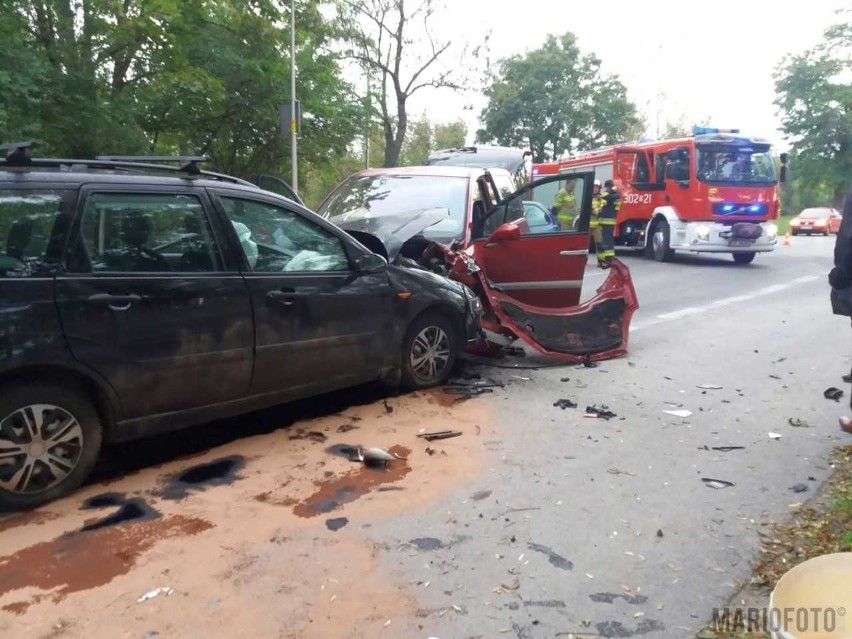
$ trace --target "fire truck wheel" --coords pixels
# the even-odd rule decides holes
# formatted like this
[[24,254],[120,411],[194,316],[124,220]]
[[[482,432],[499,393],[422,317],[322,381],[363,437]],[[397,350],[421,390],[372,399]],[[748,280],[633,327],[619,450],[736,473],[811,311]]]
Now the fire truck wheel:
[[754,259],[757,253],[747,252],[737,252],[732,254],[734,260],[736,264],[742,264],[740,265],[750,264]]
[[650,242],[650,249],[649,253],[657,262],[666,262],[671,261],[674,255],[674,251],[670,247],[670,228],[668,224],[665,220],[660,220],[654,224],[649,238]]

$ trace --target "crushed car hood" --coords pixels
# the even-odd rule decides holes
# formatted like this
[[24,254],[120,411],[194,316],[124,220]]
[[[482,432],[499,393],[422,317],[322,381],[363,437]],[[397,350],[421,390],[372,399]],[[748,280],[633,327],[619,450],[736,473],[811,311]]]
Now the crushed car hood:
[[[422,209],[375,216],[368,213],[360,216],[357,211],[330,220],[337,226],[351,233],[367,233],[373,235],[383,243],[387,253],[387,260],[392,261],[396,258],[405,242],[422,233],[428,228],[450,219],[449,209],[440,207]],[[448,242],[453,238],[447,238]]]

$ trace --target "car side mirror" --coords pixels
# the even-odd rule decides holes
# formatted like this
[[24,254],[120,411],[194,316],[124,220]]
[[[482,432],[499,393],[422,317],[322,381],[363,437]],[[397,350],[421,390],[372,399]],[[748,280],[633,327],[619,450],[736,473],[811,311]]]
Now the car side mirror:
[[519,240],[521,236],[521,229],[516,223],[507,223],[498,227],[490,236],[486,242],[486,246],[496,246],[506,242]]
[[387,270],[388,264],[386,260],[381,256],[374,253],[366,253],[359,256],[354,260],[356,269],[359,273],[370,274],[375,274],[383,272]]

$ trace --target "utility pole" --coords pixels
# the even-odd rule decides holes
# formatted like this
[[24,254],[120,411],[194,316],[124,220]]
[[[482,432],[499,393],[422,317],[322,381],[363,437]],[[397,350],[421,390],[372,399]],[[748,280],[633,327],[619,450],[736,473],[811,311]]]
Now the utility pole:
[[296,66],[295,43],[295,8],[296,0],[291,0],[291,98],[290,122],[291,140],[291,186],[294,192],[298,195],[297,142],[296,85]]
[[369,67],[366,74],[367,76],[367,91],[366,126],[365,145],[364,143],[365,151],[365,168],[370,169],[370,148],[371,126],[372,121],[371,112],[371,82],[370,84],[371,74]]

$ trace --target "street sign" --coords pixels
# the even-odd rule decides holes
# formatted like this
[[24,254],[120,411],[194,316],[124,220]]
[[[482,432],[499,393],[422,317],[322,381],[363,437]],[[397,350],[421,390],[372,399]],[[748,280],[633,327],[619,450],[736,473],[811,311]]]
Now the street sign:
[[[282,134],[286,136],[291,134],[291,132],[299,133],[301,128],[301,104],[297,99],[295,117],[291,117],[291,102],[289,101],[281,104],[279,111],[280,129]],[[295,126],[295,132],[291,127]]]

